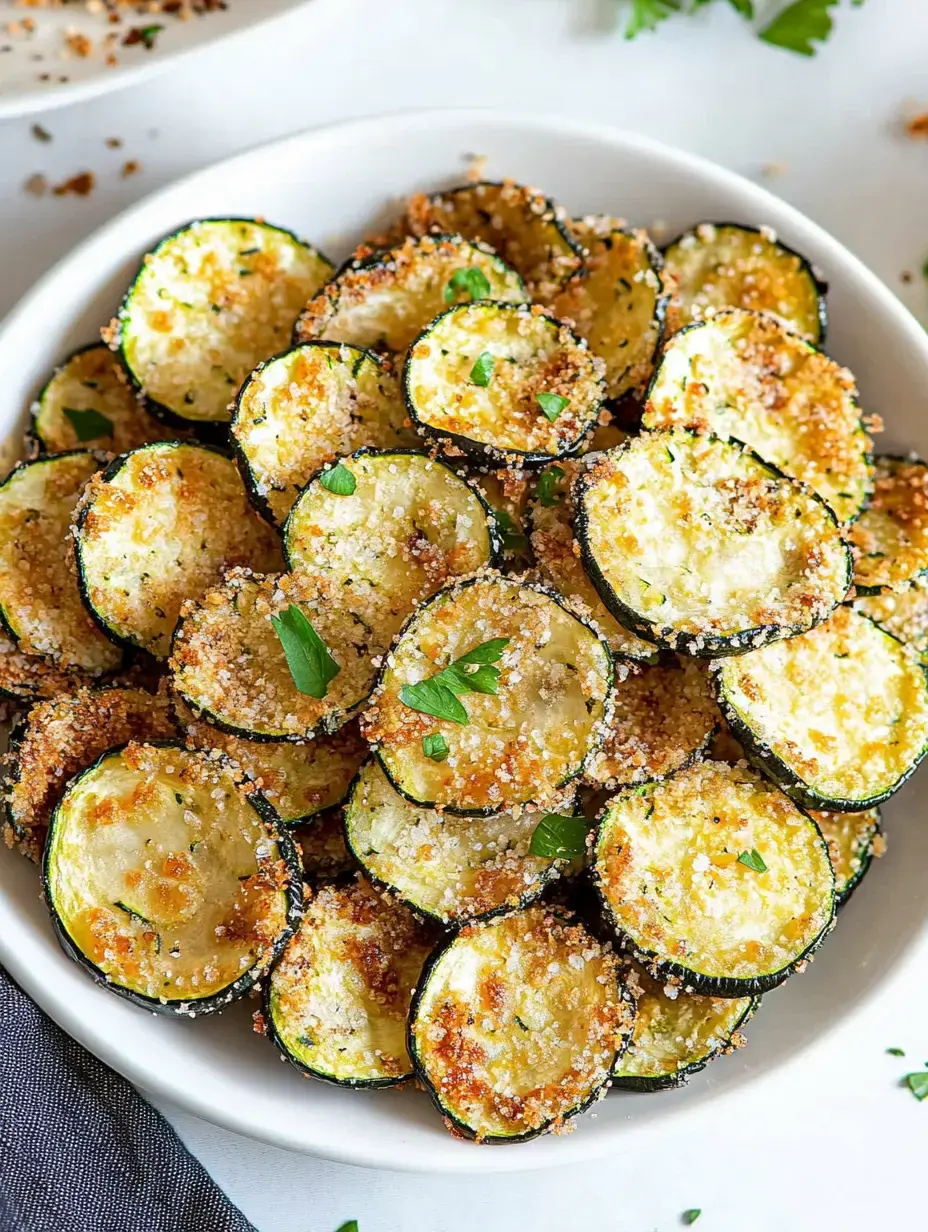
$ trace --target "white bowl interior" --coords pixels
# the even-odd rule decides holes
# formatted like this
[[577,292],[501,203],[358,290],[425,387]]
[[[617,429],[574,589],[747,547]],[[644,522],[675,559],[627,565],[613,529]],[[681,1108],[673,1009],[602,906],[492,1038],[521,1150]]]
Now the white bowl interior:
[[[460,181],[470,153],[488,155],[487,173],[538,184],[574,212],[615,212],[645,226],[662,219],[668,236],[702,218],[768,223],[821,267],[831,284],[828,350],[856,372],[865,405],[887,419],[886,444],[928,454],[928,424],[920,412],[928,379],[928,346],[920,328],[876,278],[815,225],[755,185],[712,165],[630,135],[547,120],[454,112],[387,117],[299,135],[221,164],[158,194],[110,224],[50,272],[0,329],[0,439],[20,427],[24,408],[53,364],[108,320],[141,254],[162,235],[196,215],[259,214],[301,232],[337,260],[404,193]],[[650,1096],[613,1094],[566,1139],[544,1139],[515,1149],[479,1149],[450,1138],[423,1093],[355,1093],[304,1080],[250,1031],[250,1003],[198,1022],[176,1022],[150,1015],[97,987],[59,951],[39,896],[36,870],[14,854],[0,849],[0,960],[48,1012],[87,1047],[141,1086],[223,1126],[273,1143],[348,1162],[384,1167],[464,1171],[540,1167],[601,1153],[704,1112],[709,1103],[747,1088],[785,1064],[842,1020],[888,976],[925,923],[924,869],[928,864],[928,828],[920,824],[922,780],[915,780],[883,810],[890,843],[809,971],[768,996],[749,1031],[750,1047],[717,1063],[683,1090]]]

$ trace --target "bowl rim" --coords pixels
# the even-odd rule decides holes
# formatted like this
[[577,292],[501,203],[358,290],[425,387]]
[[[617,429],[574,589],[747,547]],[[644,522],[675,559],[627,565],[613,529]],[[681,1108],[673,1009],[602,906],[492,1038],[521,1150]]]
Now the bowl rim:
[[[472,1144],[460,1143],[454,1152],[440,1152],[437,1160],[404,1144],[401,1132],[378,1141],[373,1135],[348,1141],[327,1136],[323,1129],[295,1139],[285,1119],[254,1124],[245,1102],[217,1107],[196,1087],[157,1074],[134,1055],[114,1054],[112,1042],[30,968],[0,930],[0,959],[13,977],[68,1034],[142,1090],[204,1120],[248,1138],[338,1162],[405,1172],[491,1173],[521,1171],[585,1161],[648,1143],[654,1136],[680,1132],[699,1120],[704,1128],[723,1106],[728,1119],[747,1100],[769,1091],[785,1067],[802,1057],[806,1065],[898,978],[905,978],[926,947],[924,932],[907,935],[887,975],[857,995],[846,1009],[792,1057],[784,1058],[731,1090],[708,1090],[698,1103],[669,1105],[664,1115],[636,1127],[634,1135],[608,1128],[558,1141],[542,1138],[519,1151],[475,1149]],[[762,186],[710,160],[636,133],[607,125],[505,108],[404,109],[305,128],[270,140],[174,180],[108,220],[47,271],[0,323],[0,339],[28,318],[47,291],[105,237],[181,189],[195,188],[198,180],[246,169],[254,157],[275,151],[285,158],[289,148],[304,143],[395,138],[398,127],[406,137],[441,127],[448,130],[449,144],[474,128],[589,140],[620,154],[629,150],[682,170],[716,188],[754,199],[758,213],[769,210],[790,233],[790,243],[809,243],[854,281],[876,311],[922,358],[928,370],[928,335],[912,314],[873,272],[818,224]]]

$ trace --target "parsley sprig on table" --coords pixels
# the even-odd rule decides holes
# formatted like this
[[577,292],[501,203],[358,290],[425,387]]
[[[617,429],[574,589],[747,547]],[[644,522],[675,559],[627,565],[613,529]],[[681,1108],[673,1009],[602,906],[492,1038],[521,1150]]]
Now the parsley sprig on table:
[[[757,31],[759,38],[770,44],[808,57],[816,54],[816,44],[827,40],[832,31],[833,21],[830,10],[839,6],[841,0],[794,0],[782,5],[770,21]],[[621,0],[626,11],[625,37],[630,40],[642,32],[653,31],[663,22],[674,15],[693,14],[715,0]],[[745,20],[753,22],[755,18],[754,0],[727,0],[728,4]],[[852,7],[860,7],[864,0],[851,0]]]

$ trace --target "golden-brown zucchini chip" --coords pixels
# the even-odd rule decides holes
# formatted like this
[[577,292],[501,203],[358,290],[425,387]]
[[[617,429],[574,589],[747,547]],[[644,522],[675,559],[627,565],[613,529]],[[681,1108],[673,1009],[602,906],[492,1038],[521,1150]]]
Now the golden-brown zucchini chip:
[[71,564],[72,547],[68,536],[71,518],[83,490],[102,465],[99,456],[84,450],[48,456],[17,466],[0,485],[0,621],[22,653],[41,656],[57,669],[97,675],[117,669],[124,655],[94,624],[84,607]]
[[881,827],[879,808],[874,808],[860,813],[814,811],[811,813],[826,841],[836,880],[836,906],[844,906],[871,866],[873,858],[882,856],[886,849],[886,841]]
[[335,881],[343,882],[358,871],[358,864],[349,849],[346,842],[342,807],[336,807],[317,814],[304,824],[294,827],[291,832],[300,852],[304,878],[311,886]]
[[321,887],[309,897],[300,928],[288,945],[266,985],[262,1018],[265,1031],[287,1059],[307,1075],[350,1088],[375,1088],[393,1085],[413,1076],[406,1041],[406,1020],[410,999],[436,938],[404,905],[389,902],[361,880],[350,885]]
[[417,1073],[452,1132],[479,1142],[517,1143],[560,1128],[595,1102],[606,1088],[617,1057],[624,1051],[634,1022],[634,1008],[620,979],[616,959],[585,930],[537,906],[507,916],[467,926],[452,935],[429,962],[418,985],[410,1014],[410,1048]]
[[887,590],[876,595],[859,598],[854,604],[855,609],[867,616],[901,641],[907,644],[921,661],[928,666],[928,577],[920,576],[907,587],[899,591]]
[[928,466],[918,458],[885,457],[876,459],[874,492],[871,503],[850,527],[850,539],[855,550],[856,564],[854,580],[858,595],[873,594],[884,590],[903,591],[911,581],[928,571]]
[[298,923],[302,899],[296,852],[289,838],[259,817],[227,768],[175,745],[129,745],[106,754],[70,783],[53,814],[44,859],[44,893],[64,951],[105,987],[150,1010],[192,1017],[218,1010],[243,995],[265,974]]
[[110,637],[126,645],[139,647],[162,659],[167,657],[182,603],[198,599],[230,567],[244,565],[264,572],[280,566],[280,538],[252,511],[234,461],[222,453],[197,443],[170,442],[148,445],[118,458],[87,486],[75,523],[76,556],[82,596],[93,616]]

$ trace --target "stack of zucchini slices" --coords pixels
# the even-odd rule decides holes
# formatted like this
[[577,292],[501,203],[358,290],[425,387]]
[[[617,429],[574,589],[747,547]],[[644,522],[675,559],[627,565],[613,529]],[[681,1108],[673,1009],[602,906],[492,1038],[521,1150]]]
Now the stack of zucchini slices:
[[852,375],[824,354],[826,286],[808,263],[765,228],[703,223],[659,252],[647,234],[608,216],[573,219],[539,192],[507,180],[411,198],[403,218],[337,268],[291,232],[256,219],[198,219],[151,250],[100,343],[76,351],[47,381],[32,409],[27,458],[0,485],[0,690],[15,718],[2,788],[6,842],[40,864],[51,921],[65,951],[104,986],[150,1010],[196,1017],[260,990],[255,1026],[302,1073],[349,1088],[421,1083],[455,1135],[504,1144],[563,1129],[611,1087],[648,1092],[675,1086],[738,1046],[761,997],[806,966],[885,842],[878,807],[906,781],[928,749],[928,468],[915,457],[873,458]]

